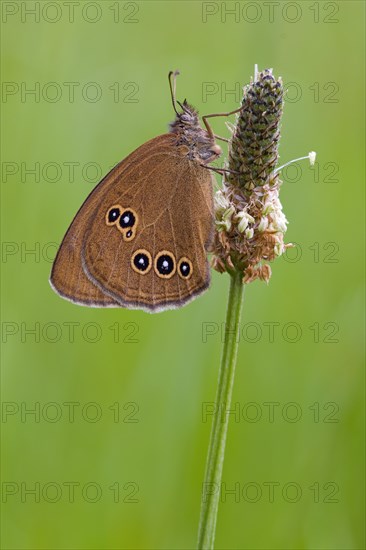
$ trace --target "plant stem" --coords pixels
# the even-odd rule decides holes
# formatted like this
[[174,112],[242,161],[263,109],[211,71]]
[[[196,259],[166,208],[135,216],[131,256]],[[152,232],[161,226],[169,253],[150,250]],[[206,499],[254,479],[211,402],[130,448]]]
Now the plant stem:
[[225,332],[225,337],[222,355],[212,428],[206,466],[205,481],[203,485],[198,541],[198,550],[212,550],[214,546],[216,523],[225,450],[229,416],[226,411],[230,410],[235,372],[239,336],[240,320],[242,307],[244,286],[242,282],[242,276],[239,272],[230,276],[231,280],[226,319]]

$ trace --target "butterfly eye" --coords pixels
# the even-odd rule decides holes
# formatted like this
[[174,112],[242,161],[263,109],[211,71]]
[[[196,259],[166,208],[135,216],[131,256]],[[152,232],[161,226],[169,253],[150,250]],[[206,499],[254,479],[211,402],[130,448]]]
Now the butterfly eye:
[[113,225],[118,219],[120,217],[121,211],[120,207],[118,205],[110,208],[107,213],[106,218],[107,225]]
[[166,278],[171,278],[174,274],[176,269],[176,265],[174,256],[170,252],[166,251],[161,251],[155,259],[155,263],[154,267],[155,271],[159,277]]
[[212,146],[210,150],[211,153],[216,156],[221,156],[222,152],[222,151],[221,147],[216,144]]
[[181,278],[185,279],[189,279],[191,276],[193,272],[193,267],[192,263],[188,258],[184,257],[179,260],[178,265],[178,273]]
[[134,214],[131,210],[125,210],[120,217],[119,223],[121,227],[122,228],[126,228],[135,226],[136,218]]
[[133,255],[131,259],[131,265],[134,270],[138,273],[145,274],[149,272],[151,268],[152,264],[152,259],[150,254],[147,250],[143,249],[138,249]]

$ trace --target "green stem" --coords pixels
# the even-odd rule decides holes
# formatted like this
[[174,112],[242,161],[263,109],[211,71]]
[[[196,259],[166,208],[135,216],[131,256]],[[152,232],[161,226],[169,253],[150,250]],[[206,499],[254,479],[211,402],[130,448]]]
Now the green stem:
[[229,416],[226,411],[230,410],[235,372],[239,335],[239,329],[243,298],[244,287],[241,273],[231,274],[231,280],[226,319],[225,337],[221,362],[215,408],[206,467],[205,480],[202,489],[202,498],[198,540],[198,550],[212,550],[214,546],[217,513],[219,500]]

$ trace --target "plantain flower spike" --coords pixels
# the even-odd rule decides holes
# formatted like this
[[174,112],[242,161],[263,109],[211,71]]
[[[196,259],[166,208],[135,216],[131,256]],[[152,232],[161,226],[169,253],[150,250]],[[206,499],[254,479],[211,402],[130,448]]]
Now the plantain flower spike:
[[[223,187],[215,194],[215,216],[217,229],[213,249],[213,266],[217,271],[232,273],[238,271],[242,274],[244,284],[258,279],[268,282],[271,276],[270,262],[282,255],[291,244],[285,244],[284,239],[288,222],[283,211],[279,195],[281,183],[279,172],[282,167],[276,170],[279,155],[278,151],[284,92],[282,81],[274,77],[270,68],[259,73],[255,69],[255,75],[250,84],[244,87],[242,107],[235,126],[229,125],[232,135],[229,145],[227,168],[231,171],[225,172]],[[311,163],[315,163],[315,152],[310,152],[308,157]]]

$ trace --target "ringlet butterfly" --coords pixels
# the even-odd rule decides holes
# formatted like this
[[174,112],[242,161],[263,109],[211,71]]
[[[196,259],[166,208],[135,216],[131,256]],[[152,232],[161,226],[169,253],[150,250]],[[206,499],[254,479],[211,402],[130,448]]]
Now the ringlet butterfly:
[[[176,76],[180,73],[169,72],[170,93],[176,118],[170,125],[170,132],[151,139],[133,152],[113,168],[89,195],[75,216],[60,246],[53,265],[50,280],[51,287],[62,297],[80,305],[95,307],[124,307],[155,312],[182,306],[209,288],[210,270],[206,255],[212,240],[214,227],[213,212],[213,177],[208,165],[220,156],[221,150],[206,119],[211,116],[224,116],[235,112],[202,117],[206,130],[200,126],[198,112],[184,100],[183,104],[175,100]],[[177,111],[177,103],[182,111]]]

